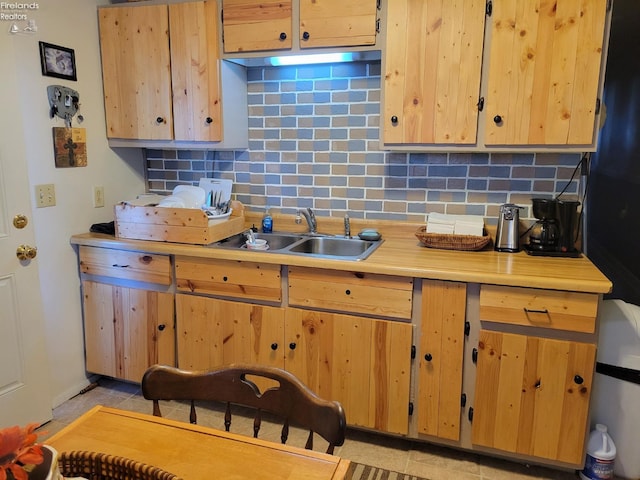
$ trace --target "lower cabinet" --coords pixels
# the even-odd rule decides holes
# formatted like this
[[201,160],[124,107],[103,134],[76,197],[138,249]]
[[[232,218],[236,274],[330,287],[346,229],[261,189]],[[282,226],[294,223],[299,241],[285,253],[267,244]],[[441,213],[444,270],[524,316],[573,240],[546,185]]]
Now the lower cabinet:
[[140,382],[146,369],[155,363],[175,365],[175,343],[173,294],[169,293],[132,288],[106,283],[84,280],[82,283],[85,337],[86,369],[90,372],[135,382]]
[[478,351],[477,376],[472,429],[472,440],[474,444],[514,453],[573,464],[581,464],[584,458],[583,448],[588,426],[588,414],[596,349],[594,344],[491,331],[481,330]]

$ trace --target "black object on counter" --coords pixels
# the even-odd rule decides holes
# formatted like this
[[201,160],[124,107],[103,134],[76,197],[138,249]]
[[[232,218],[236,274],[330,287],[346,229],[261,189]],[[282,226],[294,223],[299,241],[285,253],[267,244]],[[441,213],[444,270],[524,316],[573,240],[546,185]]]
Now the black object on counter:
[[107,234],[111,235],[115,235],[115,221],[103,223],[97,223],[90,226],[90,232]]

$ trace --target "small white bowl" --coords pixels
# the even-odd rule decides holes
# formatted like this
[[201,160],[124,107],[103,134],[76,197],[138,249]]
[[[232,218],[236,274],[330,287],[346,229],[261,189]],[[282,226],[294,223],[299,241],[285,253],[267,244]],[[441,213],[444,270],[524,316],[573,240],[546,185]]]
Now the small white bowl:
[[257,238],[259,239],[255,239],[253,243],[247,242],[245,243],[247,249],[258,250],[264,250],[268,248],[267,242],[265,239],[261,239]]

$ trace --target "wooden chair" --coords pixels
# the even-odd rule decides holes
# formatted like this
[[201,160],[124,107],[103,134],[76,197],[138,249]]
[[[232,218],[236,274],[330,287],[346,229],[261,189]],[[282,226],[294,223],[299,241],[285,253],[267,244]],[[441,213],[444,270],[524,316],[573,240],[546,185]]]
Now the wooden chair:
[[[142,381],[142,391],[144,398],[153,401],[153,415],[161,416],[159,400],[187,400],[191,401],[190,416],[190,423],[197,423],[195,401],[213,401],[226,403],[225,428],[228,432],[231,424],[231,404],[254,409],[253,436],[257,438],[261,426],[262,412],[268,412],[283,421],[281,440],[283,444],[288,440],[289,426],[298,426],[310,431],[304,448],[313,449],[313,434],[317,433],[329,443],[326,452],[332,454],[335,446],[344,444],[346,429],[346,420],[344,411],[340,403],[321,399],[292,374],[281,369],[254,365],[237,364],[208,371],[188,371],[166,366],[154,365],[145,372]],[[268,388],[262,393],[253,379],[264,379],[276,386]]]

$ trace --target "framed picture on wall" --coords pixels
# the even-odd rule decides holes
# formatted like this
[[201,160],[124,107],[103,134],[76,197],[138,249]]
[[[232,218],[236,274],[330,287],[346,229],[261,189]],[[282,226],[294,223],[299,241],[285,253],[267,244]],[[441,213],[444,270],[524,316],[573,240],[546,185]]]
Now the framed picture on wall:
[[74,50],[67,48],[39,41],[42,73],[43,75],[75,81],[77,80],[75,58]]

